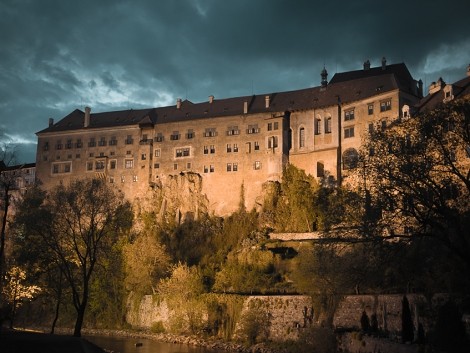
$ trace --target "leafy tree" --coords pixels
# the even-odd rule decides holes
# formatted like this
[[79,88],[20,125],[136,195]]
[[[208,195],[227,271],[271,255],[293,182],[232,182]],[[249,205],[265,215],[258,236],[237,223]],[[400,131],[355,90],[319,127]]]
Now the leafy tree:
[[77,314],[74,331],[74,336],[80,336],[86,310],[90,295],[90,287],[96,265],[103,259],[118,239],[119,235],[130,228],[132,221],[132,213],[129,203],[125,201],[121,194],[116,194],[103,180],[93,179],[72,181],[68,186],[59,185],[48,194],[42,204],[34,210],[30,210],[29,217],[22,217],[25,237],[32,236],[34,240],[40,239],[54,256],[55,261],[60,267],[65,279],[71,290],[73,304]]
[[194,266],[190,267],[185,264],[180,263],[173,266],[171,270],[171,276],[160,281],[158,285],[158,293],[167,303],[172,313],[170,320],[171,330],[178,333],[182,333],[189,330],[191,333],[195,333],[202,329],[204,323],[203,318],[205,311],[205,305],[201,296],[204,292],[204,288],[202,280],[202,276],[198,268]]
[[269,336],[270,318],[269,313],[265,310],[261,308],[256,307],[252,307],[242,316],[240,324],[240,335],[247,345],[251,346],[258,342],[267,340]]
[[379,236],[397,237],[408,239],[419,237],[431,237],[436,239],[468,268],[470,267],[470,177],[468,156],[470,155],[470,100],[464,99],[450,102],[442,105],[433,110],[405,120],[396,122],[386,129],[376,129],[366,141],[362,154],[362,168],[357,169],[356,177],[370,203],[382,209],[382,215],[374,230],[374,235]]

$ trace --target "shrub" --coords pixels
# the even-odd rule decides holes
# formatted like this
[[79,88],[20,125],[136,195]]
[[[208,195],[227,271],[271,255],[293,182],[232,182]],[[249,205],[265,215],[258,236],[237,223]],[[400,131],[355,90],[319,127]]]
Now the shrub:
[[151,332],[154,333],[163,333],[165,332],[165,328],[162,321],[156,321],[158,322],[154,322],[151,326]]

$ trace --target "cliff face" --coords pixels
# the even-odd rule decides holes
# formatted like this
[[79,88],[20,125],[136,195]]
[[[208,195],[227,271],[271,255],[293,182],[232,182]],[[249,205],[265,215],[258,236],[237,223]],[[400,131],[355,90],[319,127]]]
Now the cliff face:
[[159,221],[169,221],[174,220],[178,223],[192,219],[197,219],[200,214],[209,212],[209,201],[207,197],[203,192],[203,179],[199,174],[190,172],[184,172],[174,175],[169,175],[159,179],[149,191],[146,204],[143,208],[153,212],[157,215]]

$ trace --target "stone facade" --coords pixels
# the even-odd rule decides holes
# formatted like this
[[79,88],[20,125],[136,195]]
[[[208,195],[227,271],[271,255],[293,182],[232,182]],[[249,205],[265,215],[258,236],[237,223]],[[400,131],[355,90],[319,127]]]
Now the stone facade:
[[325,76],[321,86],[294,91],[223,99],[217,99],[211,96],[207,102],[197,103],[178,100],[175,106],[126,111],[93,113],[87,107],[84,112],[76,110],[55,124],[51,118],[49,126],[38,133],[37,177],[46,189],[78,177],[95,177],[104,178],[124,192],[129,199],[140,203],[152,196],[152,191],[165,185],[173,176],[194,173],[201,176],[201,192],[207,200],[208,211],[223,215],[236,211],[243,199],[248,210],[261,205],[263,186],[266,182],[280,181],[284,164],[291,163],[317,178],[329,176],[341,181],[347,174],[348,169],[355,166],[361,141],[370,129],[381,128],[402,115],[402,107],[417,102],[421,96],[419,88],[403,63],[379,67],[336,74],[328,85]]

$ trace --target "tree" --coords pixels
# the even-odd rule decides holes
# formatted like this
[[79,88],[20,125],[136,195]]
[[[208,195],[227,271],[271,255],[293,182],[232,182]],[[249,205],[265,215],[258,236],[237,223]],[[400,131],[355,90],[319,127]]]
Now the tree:
[[33,239],[39,239],[52,253],[72,293],[72,301],[77,314],[74,331],[74,336],[80,336],[86,310],[90,294],[90,286],[96,265],[103,259],[121,234],[131,228],[132,220],[132,211],[129,203],[125,201],[122,195],[114,192],[103,180],[97,179],[74,180],[68,186],[60,185],[49,192],[42,203],[34,210],[30,210],[29,217],[23,217],[24,236]]
[[470,99],[462,99],[443,104],[433,110],[405,120],[394,122],[388,129],[376,129],[368,138],[361,153],[362,168],[356,170],[357,181],[365,196],[369,195],[369,203],[382,210],[381,219],[375,224],[374,235],[381,237],[398,237],[404,239],[411,239],[419,237],[431,237],[437,240],[465,265],[470,268],[470,131]]
[[[2,290],[6,271],[6,263],[5,254],[6,238],[7,224],[10,211],[11,199],[11,193],[15,185],[15,176],[7,170],[7,167],[15,164],[16,158],[15,146],[6,138],[4,134],[0,132],[0,208],[1,212],[0,249],[0,296],[1,296],[3,292]],[[2,305],[3,299],[0,297],[0,305]]]

